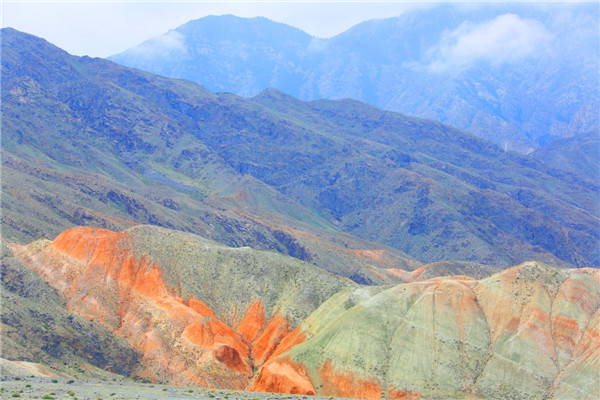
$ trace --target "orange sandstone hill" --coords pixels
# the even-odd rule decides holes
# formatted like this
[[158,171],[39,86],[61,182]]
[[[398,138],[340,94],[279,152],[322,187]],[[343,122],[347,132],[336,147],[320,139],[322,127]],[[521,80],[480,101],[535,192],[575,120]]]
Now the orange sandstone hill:
[[[302,394],[314,394],[375,399],[462,398],[535,399],[596,398],[600,390],[600,269],[566,270],[531,261],[479,280],[466,276],[425,279],[434,271],[456,271],[459,264],[430,266],[417,274],[391,270],[413,282],[390,286],[361,286],[298,260],[272,252],[226,247],[198,236],[149,226],[138,226],[118,233],[97,228],[72,228],[51,241],[41,240],[25,246],[11,245],[13,253],[65,297],[68,310],[102,325],[142,354],[132,376],[174,384]],[[479,271],[472,264],[465,269]]]
[[65,296],[69,311],[99,323],[117,335],[126,339],[142,356],[135,374],[140,377],[173,384],[242,389],[248,385],[254,373],[273,353],[290,330],[335,292],[353,285],[349,280],[332,275],[312,265],[272,252],[257,251],[246,248],[228,248],[196,236],[154,227],[141,226],[117,233],[108,230],[84,227],[67,230],[52,242],[44,240],[25,246],[13,245],[13,253]]

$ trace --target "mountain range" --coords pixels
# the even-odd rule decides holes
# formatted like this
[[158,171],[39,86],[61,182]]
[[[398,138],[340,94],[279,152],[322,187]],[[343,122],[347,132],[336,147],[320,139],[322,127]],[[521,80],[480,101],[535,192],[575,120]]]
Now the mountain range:
[[441,123],[382,110],[353,99],[302,101],[271,87],[250,98],[212,92],[192,81],[164,77],[97,58],[75,57],[40,38],[7,27],[1,30],[2,192],[1,326],[3,359],[41,363],[47,373],[73,378],[120,379],[185,386],[374,399],[463,398],[595,399],[599,386],[600,235],[597,130],[561,139],[526,155],[509,151],[485,139]]
[[[568,266],[596,266],[599,260],[598,182],[578,171],[549,168],[534,157],[521,156],[449,126],[381,110],[353,100],[303,102],[270,88],[249,100],[230,94],[214,94],[189,81],[173,80],[116,65],[107,60],[74,57],[40,39],[5,28],[2,47],[3,177],[3,226],[5,238],[23,243],[42,237],[52,238],[66,228],[79,225],[92,225],[119,230],[141,222],[197,233],[230,245],[250,245],[280,251],[366,283],[382,281],[373,271],[393,265],[410,270],[425,262],[462,261],[505,267],[532,259]],[[368,258],[361,250],[377,251],[386,256]]]
[[600,48],[598,36],[599,14],[598,3],[560,4],[488,3],[484,4],[447,4],[423,6],[393,18],[366,21],[330,39],[316,38],[298,29],[262,18],[241,18],[230,15],[206,17],[191,21],[160,36],[148,40],[110,58],[118,63],[171,77],[193,80],[213,91],[225,91],[248,97],[256,95],[270,86],[304,100],[353,98],[381,108],[444,122],[492,141],[504,148],[527,153],[557,138],[568,137],[598,128],[600,101],[598,93]]

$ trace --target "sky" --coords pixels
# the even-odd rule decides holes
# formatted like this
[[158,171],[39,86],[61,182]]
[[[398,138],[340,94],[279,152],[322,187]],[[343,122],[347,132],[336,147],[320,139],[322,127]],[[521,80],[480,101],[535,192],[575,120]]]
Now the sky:
[[393,17],[415,7],[430,7],[432,3],[419,3],[400,1],[365,2],[358,1],[350,2],[294,1],[280,2],[276,1],[246,2],[221,1],[217,2],[199,1],[50,1],[2,0],[0,4],[2,9],[2,27],[10,27],[41,37],[73,54],[83,56],[106,57],[120,52],[153,37],[160,35],[189,21],[209,15],[233,14],[242,17],[261,16],[299,28],[314,36],[325,38],[334,36],[367,19]]

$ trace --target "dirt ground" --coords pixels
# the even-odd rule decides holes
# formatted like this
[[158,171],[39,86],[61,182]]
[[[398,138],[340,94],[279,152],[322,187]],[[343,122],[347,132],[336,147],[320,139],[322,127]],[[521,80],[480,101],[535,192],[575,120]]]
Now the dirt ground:
[[165,385],[124,382],[113,382],[73,379],[29,376],[25,377],[11,376],[1,376],[0,381],[0,399],[60,399],[81,400],[162,399],[176,400],[183,399],[224,400],[273,400],[277,399],[290,400],[331,400],[331,397],[302,396],[285,394],[264,393],[211,389],[180,387]]

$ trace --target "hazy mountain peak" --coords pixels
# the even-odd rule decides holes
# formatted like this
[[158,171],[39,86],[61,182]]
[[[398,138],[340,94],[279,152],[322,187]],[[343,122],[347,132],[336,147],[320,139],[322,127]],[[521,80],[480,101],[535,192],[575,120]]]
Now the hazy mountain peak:
[[[303,100],[355,98],[381,108],[445,122],[488,139],[505,148],[527,153],[552,139],[588,131],[600,123],[596,110],[600,105],[600,97],[597,92],[599,67],[598,4],[510,4],[445,4],[409,11],[397,17],[365,21],[330,39],[315,38],[297,29],[262,18],[247,19],[231,16],[212,16],[189,22],[176,30],[159,40],[175,46],[177,53],[157,52],[149,57],[136,55],[136,47],[110,58],[120,63],[168,76],[196,80],[212,90],[228,91],[250,98],[270,86]],[[186,44],[183,48],[177,47],[181,40]]]
[[264,90],[255,96],[249,99],[262,104],[274,102],[286,103],[305,104],[304,102],[277,89],[271,87]]

